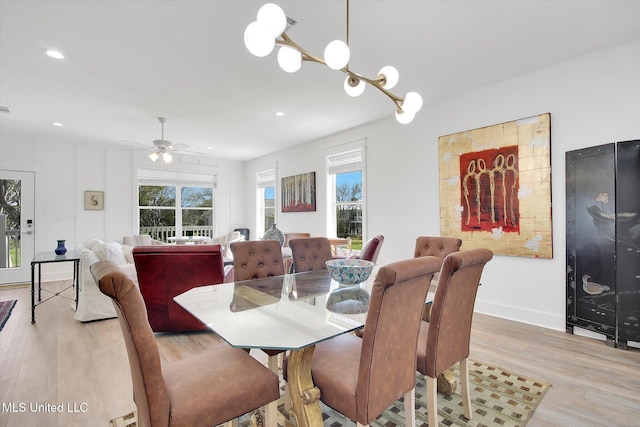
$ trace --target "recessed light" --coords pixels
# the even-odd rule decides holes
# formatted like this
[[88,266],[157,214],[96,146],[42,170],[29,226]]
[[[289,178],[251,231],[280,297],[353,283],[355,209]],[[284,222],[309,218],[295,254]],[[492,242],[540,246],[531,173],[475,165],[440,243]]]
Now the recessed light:
[[213,150],[215,148],[212,146],[208,146],[207,149]]
[[64,59],[65,57],[62,53],[56,50],[49,49],[45,49],[43,52],[48,56],[55,59]]
[[59,122],[51,122],[51,125],[61,127],[63,126],[63,124]]
[[280,111],[279,111],[275,113],[276,116],[281,117],[285,116],[285,113]]

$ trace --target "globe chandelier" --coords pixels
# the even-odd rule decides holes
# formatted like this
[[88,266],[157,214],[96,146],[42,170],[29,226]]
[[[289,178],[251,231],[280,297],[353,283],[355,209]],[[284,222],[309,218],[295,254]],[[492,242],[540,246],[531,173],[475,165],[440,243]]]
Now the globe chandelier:
[[363,93],[367,83],[379,90],[390,98],[396,107],[395,116],[398,122],[403,124],[410,123],[421,108],[423,103],[421,95],[416,92],[408,92],[403,98],[389,92],[399,81],[399,74],[396,68],[392,66],[384,66],[378,73],[377,78],[369,78],[353,71],[349,67],[350,54],[349,43],[349,0],[347,0],[347,26],[346,43],[340,40],[331,41],[325,48],[323,57],[312,54],[293,41],[284,31],[287,24],[287,18],[283,10],[277,5],[273,3],[266,3],[258,10],[257,19],[246,27],[244,34],[244,42],[249,52],[258,57],[265,57],[273,51],[276,45],[280,46],[277,55],[278,64],[284,71],[292,73],[298,71],[302,66],[303,61],[308,61],[323,64],[336,71],[341,71],[347,75],[344,84],[345,93],[353,97],[357,97]]

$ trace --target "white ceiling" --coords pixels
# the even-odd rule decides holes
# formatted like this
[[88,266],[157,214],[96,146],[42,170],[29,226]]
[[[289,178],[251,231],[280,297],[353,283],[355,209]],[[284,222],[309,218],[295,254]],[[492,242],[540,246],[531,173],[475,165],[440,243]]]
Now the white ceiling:
[[[243,33],[264,1],[148,0],[0,0],[0,106],[10,108],[10,114],[0,114],[2,133],[24,132],[34,138],[59,137],[90,142],[119,143],[126,147],[141,147],[124,141],[149,144],[160,137],[159,115],[167,118],[164,138],[189,145],[190,150],[223,159],[247,160],[394,114],[394,104],[370,86],[360,98],[349,98],[342,89],[344,74],[310,62],[295,74],[287,74],[278,67],[274,53],[265,58],[254,57],[244,48]],[[350,6],[351,70],[372,78],[383,65],[393,65],[400,71],[400,82],[392,92],[401,95],[415,89],[429,103],[594,51],[640,38],[640,1],[444,1],[352,0]],[[287,34],[308,51],[320,56],[329,40],[346,38],[346,1],[275,1],[299,23]],[[54,61],[41,53],[44,48],[55,48],[68,55],[65,61]],[[414,123],[430,119],[418,113]],[[275,117],[275,111],[285,111],[286,117]],[[51,127],[53,121],[62,122],[64,127]]]

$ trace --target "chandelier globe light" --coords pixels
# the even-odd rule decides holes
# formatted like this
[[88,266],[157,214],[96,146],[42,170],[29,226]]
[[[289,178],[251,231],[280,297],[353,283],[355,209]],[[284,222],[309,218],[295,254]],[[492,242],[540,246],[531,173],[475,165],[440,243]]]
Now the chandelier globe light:
[[259,10],[257,14],[257,22],[261,23],[269,28],[274,37],[274,39],[280,37],[286,28],[287,20],[285,13],[278,5],[271,3],[265,3]]
[[381,86],[386,89],[391,89],[396,86],[399,80],[399,73],[395,67],[391,66],[385,66],[379,71],[378,76],[380,80],[384,79],[384,84]]
[[252,54],[258,57],[265,57],[271,53],[275,45],[275,39],[267,26],[257,21],[250,24],[245,30],[244,37],[245,45]]
[[396,119],[399,123],[403,124],[407,124],[411,122],[415,117],[415,113],[409,112],[408,111],[402,112],[396,111],[395,114]]
[[264,57],[270,54],[276,45],[280,46],[277,55],[278,65],[286,72],[292,73],[299,70],[302,66],[303,61],[314,62],[325,65],[334,70],[343,72],[348,75],[344,82],[344,90],[349,96],[356,97],[363,93],[367,84],[371,85],[379,90],[392,100],[396,107],[395,115],[398,122],[403,124],[410,123],[421,108],[423,103],[421,95],[416,92],[409,92],[402,98],[388,91],[397,85],[400,75],[394,66],[384,66],[378,73],[377,78],[368,78],[353,71],[349,67],[350,54],[349,43],[349,0],[346,0],[347,8],[347,32],[346,43],[340,40],[334,40],[326,46],[323,57],[316,56],[295,43],[286,33],[287,18],[283,10],[277,5],[273,3],[265,3],[258,11],[256,20],[247,26],[244,33],[244,42],[249,52],[258,57]]
[[334,70],[340,70],[348,65],[350,57],[350,52],[349,48],[346,43],[340,40],[334,40],[327,45],[324,51],[324,58],[326,65],[330,68]]
[[297,71],[301,68],[302,64],[302,57],[301,53],[292,48],[285,46],[281,46],[279,50],[277,55],[278,63],[283,70],[287,72],[292,73]]
[[363,80],[357,78],[356,76],[348,75],[344,83],[344,89],[346,93],[350,96],[355,97],[359,96],[365,91],[366,85]]

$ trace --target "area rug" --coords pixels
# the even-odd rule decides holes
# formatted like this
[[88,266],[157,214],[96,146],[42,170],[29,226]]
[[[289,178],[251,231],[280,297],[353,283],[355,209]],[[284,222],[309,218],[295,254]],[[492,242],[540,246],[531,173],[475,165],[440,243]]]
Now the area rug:
[[[473,419],[467,420],[464,416],[464,412],[458,384],[456,392],[448,397],[438,393],[438,404],[439,424],[446,426],[462,426],[485,427],[498,426],[521,427],[526,425],[548,389],[550,385],[507,370],[503,368],[471,359],[469,366]],[[379,427],[404,427],[404,404],[402,398],[370,424]],[[420,374],[417,379],[416,396],[416,427],[428,426],[424,378]],[[321,403],[325,427],[354,427],[355,423]],[[240,427],[251,427],[251,419],[248,414],[240,418]],[[119,424],[124,420],[112,420],[112,426],[124,426],[131,427],[136,424]],[[459,372],[457,367],[452,370],[457,380],[459,380]],[[281,403],[280,410],[284,409]]]
[[[439,424],[446,426],[469,426],[480,427],[501,426],[520,427],[525,426],[550,386],[544,383],[510,371],[500,367],[471,359],[469,365],[470,391],[472,403],[473,417],[468,421],[464,416],[459,384],[455,393],[447,397],[438,392],[438,404]],[[404,404],[402,398],[370,424],[373,426],[386,427],[404,426]],[[416,427],[428,426],[425,383],[423,375],[418,375],[416,390]],[[354,427],[355,423],[321,403],[325,427]],[[241,427],[250,427],[250,420],[248,415],[240,418]],[[452,371],[459,383],[459,370],[457,366]]]
[[0,301],[0,331],[3,329],[6,323],[9,318],[14,307],[17,301],[15,300],[8,301]]
[[[459,383],[455,393],[449,396],[438,394],[438,412],[440,425],[451,426],[525,426],[550,386],[550,385],[510,371],[500,367],[471,359],[469,365],[470,390],[472,405],[473,417],[468,421],[464,415]],[[388,427],[404,425],[404,406],[401,399],[371,425]],[[417,379],[416,394],[416,426],[428,426],[424,377],[420,374]],[[459,382],[459,372],[457,365],[452,371]],[[355,424],[348,420],[343,425]],[[334,426],[329,422],[324,424]],[[338,414],[339,418],[345,418]]]

